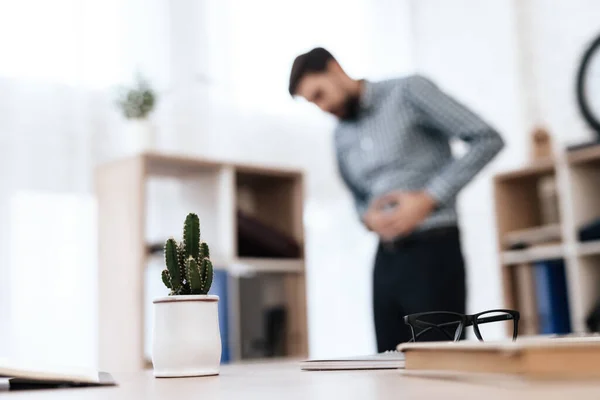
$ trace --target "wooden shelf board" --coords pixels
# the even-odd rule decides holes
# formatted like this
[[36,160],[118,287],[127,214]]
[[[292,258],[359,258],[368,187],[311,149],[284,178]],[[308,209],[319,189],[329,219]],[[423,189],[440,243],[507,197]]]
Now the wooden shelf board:
[[300,259],[284,259],[262,258],[248,258],[242,257],[234,260],[228,264],[227,269],[233,273],[242,273],[246,272],[250,273],[263,272],[276,272],[299,273],[304,271],[304,260]]
[[597,241],[582,242],[578,243],[577,246],[577,254],[580,256],[596,255],[600,255],[600,240],[595,240]]
[[555,224],[550,224],[537,226],[529,228],[511,231],[504,234],[503,241],[507,247],[515,243],[523,242],[527,242],[531,244],[542,243],[552,241],[561,242],[562,235],[562,231],[560,222]]
[[224,166],[224,164],[213,160],[189,156],[161,153],[144,153],[142,156],[144,160],[146,168],[146,174],[155,176],[183,177],[204,172],[215,171]]
[[565,258],[565,250],[564,245],[560,244],[556,245],[539,246],[521,250],[517,250],[503,251],[501,255],[501,261],[503,265],[512,265],[524,263],[533,262],[551,259]]
[[573,165],[589,163],[594,162],[600,163],[600,145],[598,145],[576,150],[567,152],[567,162]]
[[[304,271],[304,259],[250,258],[243,257],[232,259],[227,259],[223,257],[215,256],[211,256],[211,260],[215,269],[220,270],[227,270],[233,273],[238,273],[275,272],[286,272],[295,273]],[[163,254],[156,253],[147,255],[148,261],[159,262],[163,262]]]
[[[210,258],[212,263],[215,270],[226,270],[229,263],[225,258],[217,256],[212,256],[212,254]],[[152,254],[147,254],[147,262],[159,262],[164,263],[164,257],[162,253],[156,253]]]
[[221,168],[227,167],[231,167],[242,174],[249,175],[255,174],[259,176],[287,178],[300,178],[303,174],[304,170],[272,165],[274,166],[266,166],[262,164],[245,163],[241,163],[212,159],[202,156],[197,156],[188,154],[161,152],[144,152],[137,155],[125,158],[111,162],[110,164],[116,164],[129,162],[133,159],[142,159],[144,163],[146,175],[170,177],[184,177],[200,173],[207,172],[216,171]]
[[270,167],[259,166],[248,164],[235,164],[235,168],[239,175],[237,176],[247,176],[252,175],[263,176],[271,178],[273,177],[286,178],[300,178],[302,175],[302,171],[294,169],[287,169],[278,167],[268,168]]
[[508,171],[497,174],[494,178],[497,182],[503,182],[513,180],[515,179],[528,178],[554,174],[555,170],[555,164],[554,160],[549,159],[532,163],[521,168]]

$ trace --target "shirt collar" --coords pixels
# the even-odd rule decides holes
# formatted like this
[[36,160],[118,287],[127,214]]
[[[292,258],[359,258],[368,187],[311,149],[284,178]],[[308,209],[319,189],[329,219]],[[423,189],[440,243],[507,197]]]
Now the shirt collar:
[[362,80],[363,86],[363,92],[360,99],[360,106],[362,110],[369,110],[373,106],[375,99],[375,92],[373,83],[365,79]]

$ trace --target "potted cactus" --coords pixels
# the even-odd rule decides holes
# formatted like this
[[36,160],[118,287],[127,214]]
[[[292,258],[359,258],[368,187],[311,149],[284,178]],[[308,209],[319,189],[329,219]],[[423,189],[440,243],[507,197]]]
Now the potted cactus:
[[178,243],[174,238],[170,238],[165,242],[164,254],[166,267],[162,272],[162,281],[170,291],[169,295],[153,300],[155,315],[153,333],[153,343],[152,358],[155,377],[176,377],[214,375],[218,374],[222,348],[218,320],[218,296],[208,294],[213,281],[213,267],[211,262],[208,244],[202,241],[200,235],[200,224],[198,215],[190,212],[185,219],[183,230],[183,241]]

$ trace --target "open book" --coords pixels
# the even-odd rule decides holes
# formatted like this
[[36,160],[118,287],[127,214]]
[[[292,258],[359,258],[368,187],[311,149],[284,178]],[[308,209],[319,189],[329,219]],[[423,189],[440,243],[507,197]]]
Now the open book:
[[113,386],[117,384],[109,373],[83,369],[54,366],[31,365],[0,358],[0,391],[46,388],[89,386]]
[[301,370],[341,370],[364,369],[395,369],[404,368],[404,354],[397,351],[386,351],[388,352],[379,353],[372,355],[323,359],[306,360],[301,363]]

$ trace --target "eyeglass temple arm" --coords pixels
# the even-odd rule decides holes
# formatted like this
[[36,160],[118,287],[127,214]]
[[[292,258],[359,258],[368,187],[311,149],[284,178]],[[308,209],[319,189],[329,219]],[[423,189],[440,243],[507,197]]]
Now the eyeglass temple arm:
[[[490,317],[478,318],[477,321],[478,324],[483,323],[497,322],[507,320],[515,320],[514,316],[510,314],[505,315],[499,315]],[[424,325],[428,325],[442,327],[460,323],[459,321],[455,321],[439,324],[433,324],[422,321],[415,321],[415,325],[421,324]],[[473,325],[473,320],[466,320],[465,327]]]
[[510,320],[515,320],[514,316],[510,314],[505,314],[507,315],[500,315],[488,317],[481,318],[477,318],[476,322],[479,324],[493,322],[503,321]]

